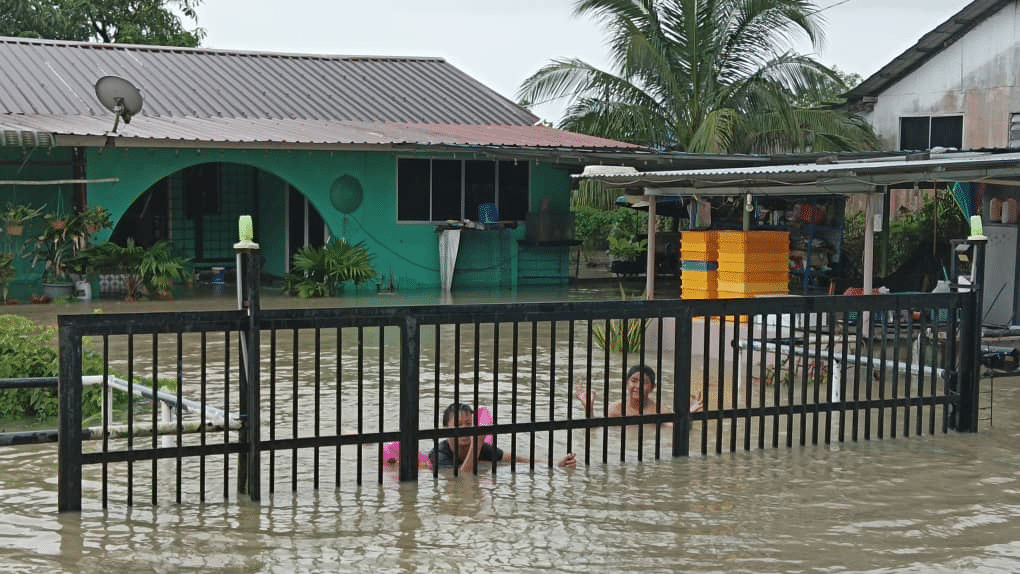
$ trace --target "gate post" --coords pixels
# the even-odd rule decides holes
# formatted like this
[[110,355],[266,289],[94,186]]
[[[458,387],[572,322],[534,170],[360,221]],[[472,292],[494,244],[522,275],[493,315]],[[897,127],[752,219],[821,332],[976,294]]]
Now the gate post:
[[691,423],[690,402],[692,329],[692,313],[690,305],[683,305],[675,320],[674,361],[674,391],[673,406],[674,416],[672,445],[672,457],[689,456],[689,439]]
[[972,296],[968,298],[973,312],[967,312],[967,304],[965,303],[961,329],[961,361],[958,382],[958,402],[956,414],[956,431],[961,432],[977,432],[979,400],[983,314],[983,284],[985,264],[985,252],[987,237],[980,235],[971,235],[968,240],[972,247],[972,275],[971,282]]
[[259,286],[262,269],[258,244],[246,239],[242,234],[242,241],[233,246],[237,253],[239,266],[244,262],[244,273],[238,273],[239,281],[238,292],[242,290],[242,277],[248,316],[248,325],[242,342],[244,346],[242,357],[244,365],[241,403],[243,407],[241,441],[245,444],[246,448],[241,457],[239,471],[240,489],[248,493],[248,499],[255,503],[262,499],[261,467],[262,463],[261,396],[259,384],[259,367],[261,339],[259,331]]
[[419,383],[420,335],[420,325],[417,318],[411,315],[406,315],[401,329],[400,384],[400,402],[399,429],[400,433],[399,466],[399,481],[416,481],[418,477]]
[[58,512],[81,511],[82,485],[82,360],[81,337],[76,330],[64,324],[62,318],[58,317],[59,368],[58,383],[58,406],[59,420],[58,443]]

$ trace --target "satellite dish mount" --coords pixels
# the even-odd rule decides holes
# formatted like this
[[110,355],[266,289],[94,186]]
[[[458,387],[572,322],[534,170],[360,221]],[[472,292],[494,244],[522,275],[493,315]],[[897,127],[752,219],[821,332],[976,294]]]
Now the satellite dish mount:
[[140,92],[128,80],[115,76],[103,76],[95,83],[95,92],[102,105],[115,114],[115,121],[111,132],[116,133],[120,120],[123,119],[124,123],[128,124],[133,116],[139,113],[142,108],[143,102]]

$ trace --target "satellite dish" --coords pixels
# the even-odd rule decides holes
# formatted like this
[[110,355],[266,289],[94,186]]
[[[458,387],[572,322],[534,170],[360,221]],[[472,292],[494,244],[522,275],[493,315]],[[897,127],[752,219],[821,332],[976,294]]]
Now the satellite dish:
[[124,123],[128,124],[133,116],[141,111],[143,103],[141,93],[128,80],[115,76],[103,76],[95,83],[95,92],[102,105],[116,114],[112,132],[116,133],[119,121],[123,119]]

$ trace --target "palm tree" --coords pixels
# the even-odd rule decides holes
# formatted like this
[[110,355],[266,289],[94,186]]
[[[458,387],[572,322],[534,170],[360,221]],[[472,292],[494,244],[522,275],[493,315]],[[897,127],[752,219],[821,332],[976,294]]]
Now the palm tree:
[[872,149],[877,141],[868,124],[855,114],[823,107],[796,107],[794,101],[814,101],[833,81],[842,82],[838,75],[812,58],[791,52],[793,38],[803,34],[816,45],[822,36],[818,11],[812,0],[576,0],[575,15],[594,16],[606,25],[615,73],[606,72],[577,59],[555,59],[523,82],[518,96],[525,101],[542,102],[562,98],[571,100],[560,128],[669,150],[706,153],[763,153]]

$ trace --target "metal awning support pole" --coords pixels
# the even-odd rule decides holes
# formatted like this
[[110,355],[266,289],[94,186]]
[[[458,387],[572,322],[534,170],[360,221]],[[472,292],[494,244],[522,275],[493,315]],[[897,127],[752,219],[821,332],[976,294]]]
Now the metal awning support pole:
[[[866,196],[865,213],[865,226],[863,256],[863,295],[872,295],[874,270],[874,227],[875,201],[873,192],[868,192]],[[861,332],[866,338],[870,333],[870,311],[863,311],[861,321]]]
[[651,195],[646,195],[645,198],[648,204],[647,239],[646,275],[645,300],[654,300],[656,264],[656,226],[657,218],[656,214],[657,202],[657,196]]

